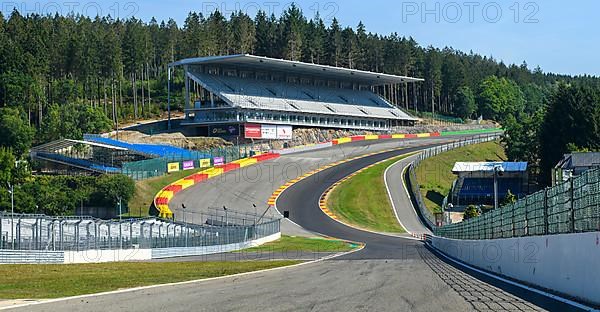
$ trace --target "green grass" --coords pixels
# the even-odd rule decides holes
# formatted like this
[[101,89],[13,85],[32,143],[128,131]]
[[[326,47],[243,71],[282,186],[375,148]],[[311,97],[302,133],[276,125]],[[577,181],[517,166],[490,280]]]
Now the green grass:
[[194,262],[172,263],[120,263],[98,264],[50,265],[0,265],[0,299],[44,299],[95,293],[120,289],[166,283],[185,281],[222,276],[278,267],[296,264],[301,261],[253,261],[249,262]]
[[342,221],[357,227],[380,232],[395,233],[401,233],[406,232],[397,221],[386,190],[383,174],[390,165],[407,156],[400,156],[386,161],[364,171],[344,182],[337,187],[330,193],[327,203],[330,210]]
[[315,237],[316,238],[311,238],[287,236],[282,236],[281,239],[274,242],[268,243],[258,247],[243,250],[243,252],[251,252],[260,251],[279,252],[298,251],[305,252],[341,252],[350,251],[358,246],[354,244],[339,240],[328,239]]
[[193,169],[195,170],[180,171],[163,176],[136,182],[135,192],[133,198],[128,202],[129,212],[126,216],[133,217],[145,217],[149,215],[150,208],[156,195],[161,189],[169,184],[205,169]]
[[463,161],[467,162],[488,161],[504,161],[506,157],[503,147],[497,141],[467,146],[449,151],[427,159],[421,162],[416,171],[417,179],[419,183],[421,192],[427,208],[433,212],[439,212],[444,198],[449,194],[452,184],[456,177],[452,172],[455,163]]

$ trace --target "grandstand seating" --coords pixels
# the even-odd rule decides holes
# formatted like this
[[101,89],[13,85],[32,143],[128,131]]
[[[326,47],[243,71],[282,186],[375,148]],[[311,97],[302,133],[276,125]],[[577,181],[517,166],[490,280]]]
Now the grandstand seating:
[[331,114],[359,117],[390,118],[400,118],[413,119],[409,115],[391,105],[377,95],[367,90],[358,90],[322,87],[300,84],[284,83],[272,81],[249,79],[243,79],[235,77],[218,76],[194,72],[192,79],[219,95],[235,106],[251,109],[264,109],[278,111],[310,113]]
[[121,172],[119,168],[107,166],[99,164],[83,159],[79,159],[65,156],[60,154],[52,153],[46,153],[38,152],[37,157],[41,158],[45,158],[51,160],[53,160],[67,164],[80,167],[84,169],[90,169],[94,171],[105,173],[116,173]]
[[132,151],[147,155],[158,157],[172,157],[176,156],[182,159],[195,159],[210,158],[210,155],[188,150],[181,148],[167,145],[151,144],[135,144],[97,136],[86,136],[85,139],[89,141],[95,142],[117,147],[125,148]]
[[[494,190],[493,179],[489,178],[465,178],[458,193],[459,197],[467,196],[471,197],[476,196],[493,196]],[[499,196],[505,196],[509,190],[514,194],[518,195],[522,194],[522,183],[520,179],[514,179],[507,178],[503,179],[498,179],[498,190]]]

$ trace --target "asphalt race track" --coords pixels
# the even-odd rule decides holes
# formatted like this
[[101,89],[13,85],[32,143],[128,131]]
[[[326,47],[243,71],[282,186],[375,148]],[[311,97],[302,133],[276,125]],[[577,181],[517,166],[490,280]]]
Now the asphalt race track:
[[[327,217],[317,206],[321,194],[331,185],[354,171],[384,159],[422,149],[421,144],[441,144],[442,138],[409,142],[405,149],[361,158],[323,171],[292,186],[279,196],[276,207],[281,211],[289,211],[291,220],[307,230],[300,229],[292,223],[287,224],[287,231],[304,233],[315,232],[343,239],[367,243],[363,250],[332,259],[291,268],[188,284],[160,287],[66,300],[25,307],[24,311],[411,311],[534,311],[543,310],[566,311],[573,310],[570,306],[463,269],[447,262],[428,249],[423,243],[403,237],[396,237],[370,233],[345,226]],[[225,188],[217,182],[200,184],[185,191],[177,197],[177,205],[184,201],[198,211],[209,205],[223,204],[228,206],[250,207],[249,202],[268,198],[269,194],[290,177],[276,173],[264,176],[261,181],[240,181]],[[397,142],[360,142],[342,147],[285,156],[275,161],[279,163],[299,162],[306,168],[327,160],[330,164],[338,159],[399,146]],[[409,202],[397,203],[397,210],[411,207]]]

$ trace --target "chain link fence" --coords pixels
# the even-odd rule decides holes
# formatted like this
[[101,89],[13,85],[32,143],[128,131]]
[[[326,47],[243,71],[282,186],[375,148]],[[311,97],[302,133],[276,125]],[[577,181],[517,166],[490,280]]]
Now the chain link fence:
[[0,213],[0,249],[15,250],[74,251],[114,249],[135,249],[215,246],[242,243],[269,236],[280,232],[280,219],[230,211],[222,211],[214,210],[200,216],[199,224],[195,224],[154,218],[118,220],[104,220],[87,217],[52,217],[44,215],[12,214]]

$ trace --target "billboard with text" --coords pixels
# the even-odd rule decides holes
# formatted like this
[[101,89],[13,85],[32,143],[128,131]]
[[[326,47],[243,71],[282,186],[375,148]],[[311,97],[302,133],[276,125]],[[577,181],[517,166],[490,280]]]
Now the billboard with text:
[[245,138],[257,139],[272,140],[293,140],[293,130],[292,126],[284,125],[276,125],[244,124],[245,132]]

